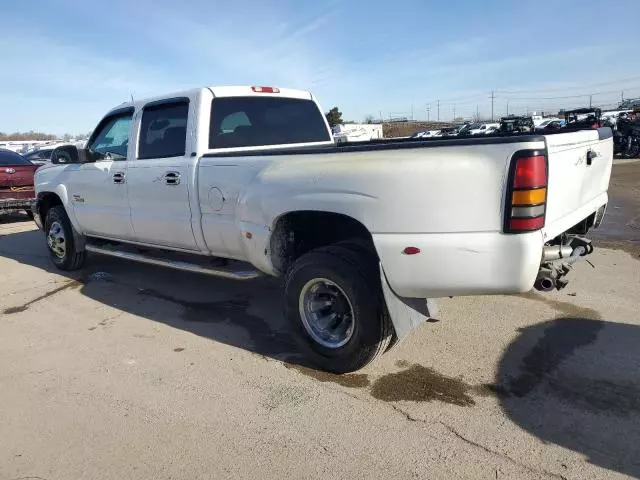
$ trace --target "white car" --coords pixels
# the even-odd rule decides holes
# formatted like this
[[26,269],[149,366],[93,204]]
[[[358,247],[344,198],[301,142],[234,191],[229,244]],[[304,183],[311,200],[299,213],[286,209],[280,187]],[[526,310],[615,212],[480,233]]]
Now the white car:
[[383,138],[383,128],[381,124],[342,124],[333,126],[332,131],[335,141],[340,143],[345,142],[360,142],[374,140]]
[[[44,230],[51,260],[59,270],[81,269],[88,252],[239,280],[249,280],[262,275],[284,276],[284,308],[286,317],[319,368],[340,373],[360,369],[433,314],[433,298],[458,295],[501,294],[561,288],[571,264],[593,249],[583,234],[600,223],[605,209],[613,152],[611,129],[502,136],[411,139],[336,145],[320,106],[309,92],[271,87],[214,87],[189,90],[117,106],[100,121],[84,149],[64,145],[52,153],[52,165],[39,168],[35,177],[34,219]],[[227,267],[212,267],[210,256],[232,260]],[[145,246],[145,253],[130,246]]]
[[410,137],[412,138],[427,138],[441,136],[441,130],[423,130],[425,131],[420,131],[415,133]]
[[493,133],[499,129],[499,123],[477,123],[470,126],[466,134],[471,135],[481,135]]

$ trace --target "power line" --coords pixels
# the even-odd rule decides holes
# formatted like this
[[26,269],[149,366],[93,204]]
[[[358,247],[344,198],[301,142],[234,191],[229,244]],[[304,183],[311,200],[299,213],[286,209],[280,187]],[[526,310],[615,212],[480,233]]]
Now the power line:
[[503,90],[498,90],[498,93],[504,94],[519,93],[525,93],[540,92],[544,93],[549,92],[553,92],[569,90],[573,90],[577,88],[582,88],[580,89],[597,87],[611,85],[628,82],[634,82],[640,80],[640,76],[635,76],[622,79],[601,82],[589,84],[585,84],[562,87],[549,88],[531,89]]

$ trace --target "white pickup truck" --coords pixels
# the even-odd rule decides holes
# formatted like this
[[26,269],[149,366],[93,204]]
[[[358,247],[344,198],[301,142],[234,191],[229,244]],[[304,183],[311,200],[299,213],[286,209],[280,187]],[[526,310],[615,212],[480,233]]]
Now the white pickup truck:
[[[602,221],[613,157],[611,129],[577,130],[542,135],[525,134],[375,141],[353,145],[335,145],[320,106],[309,92],[269,87],[211,87],[125,104],[110,111],[100,122],[83,150],[69,145],[55,150],[51,165],[38,170],[35,183],[37,199],[33,206],[36,222],[44,230],[53,263],[62,270],[81,269],[87,251],[239,280],[248,280],[261,275],[285,276],[284,307],[286,316],[320,368],[340,373],[362,368],[434,312],[431,299],[444,296],[510,293],[561,288],[572,263],[593,249],[583,235]],[[211,256],[226,259],[223,266],[214,267]]]

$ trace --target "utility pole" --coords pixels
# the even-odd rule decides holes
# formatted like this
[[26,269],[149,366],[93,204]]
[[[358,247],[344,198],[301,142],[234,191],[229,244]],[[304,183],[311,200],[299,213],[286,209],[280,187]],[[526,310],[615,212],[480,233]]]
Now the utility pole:
[[506,115],[509,116],[509,101],[507,98],[506,105]]
[[437,120],[439,123],[440,119],[439,113],[440,107],[440,100],[437,100]]
[[477,104],[476,109],[476,121],[479,121],[480,120],[479,113],[479,107]]
[[624,102],[624,89],[621,93],[621,102]]
[[427,112],[427,121],[431,120],[430,119],[430,106],[427,106],[426,110]]
[[411,119],[414,120],[414,107],[412,102],[411,109]]
[[590,93],[589,98],[589,106],[591,109],[592,105],[592,96]]
[[453,121],[455,121],[456,117],[456,106],[457,105],[453,104]]
[[495,96],[493,90],[491,93],[491,121],[495,120],[494,119],[494,102]]

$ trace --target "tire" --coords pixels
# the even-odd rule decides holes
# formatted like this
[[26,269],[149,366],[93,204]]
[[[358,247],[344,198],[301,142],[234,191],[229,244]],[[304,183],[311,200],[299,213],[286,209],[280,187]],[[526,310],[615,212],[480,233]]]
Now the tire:
[[44,231],[47,239],[47,243],[50,256],[52,262],[58,269],[68,271],[80,269],[84,264],[86,253],[85,251],[77,251],[75,247],[74,236],[74,231],[69,219],[63,206],[58,205],[51,208],[47,212],[44,224]]
[[25,212],[28,218],[32,220],[34,219],[34,215],[32,211],[30,210],[25,210]]
[[[357,245],[347,245],[343,243],[313,250],[297,259],[287,275],[285,286],[285,315],[293,330],[297,333],[299,341],[309,355],[312,363],[320,369],[334,373],[349,373],[363,368],[386,350],[392,338],[393,330],[383,299],[377,265],[372,256]],[[305,307],[314,303],[309,298],[331,298],[334,302],[328,311],[333,312],[333,305],[337,303],[336,311],[351,311],[345,315],[339,315],[340,320],[334,331],[347,330],[336,335],[337,340],[330,339],[327,330],[310,326],[320,324],[312,320],[314,313],[306,312]],[[325,299],[318,302],[326,303]]]
[[628,159],[634,159],[640,155],[640,138],[631,137],[630,142],[626,144],[622,154],[623,158]]

